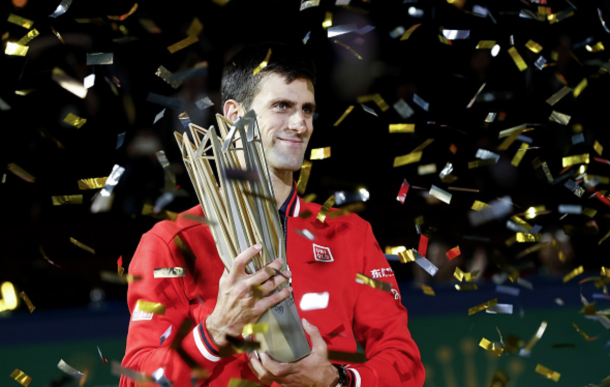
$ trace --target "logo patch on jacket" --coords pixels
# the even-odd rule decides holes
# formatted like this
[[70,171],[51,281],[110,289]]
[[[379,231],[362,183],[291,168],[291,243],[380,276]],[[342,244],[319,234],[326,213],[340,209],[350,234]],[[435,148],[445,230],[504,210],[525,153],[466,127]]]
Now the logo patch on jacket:
[[316,261],[325,262],[332,262],[334,261],[330,248],[321,246],[314,244],[313,245],[314,257]]
[[132,321],[137,321],[152,320],[153,314],[154,313],[147,312],[140,310],[135,310],[132,314]]

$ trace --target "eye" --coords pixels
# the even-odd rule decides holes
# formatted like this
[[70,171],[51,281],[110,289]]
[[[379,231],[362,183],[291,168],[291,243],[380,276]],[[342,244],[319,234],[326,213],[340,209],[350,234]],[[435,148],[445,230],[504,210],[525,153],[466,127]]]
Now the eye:
[[304,107],[303,109],[304,113],[308,115],[312,115],[313,113],[313,109],[310,107]]
[[275,104],[274,107],[279,110],[283,110],[287,109],[288,105],[286,103],[282,102],[279,102]]

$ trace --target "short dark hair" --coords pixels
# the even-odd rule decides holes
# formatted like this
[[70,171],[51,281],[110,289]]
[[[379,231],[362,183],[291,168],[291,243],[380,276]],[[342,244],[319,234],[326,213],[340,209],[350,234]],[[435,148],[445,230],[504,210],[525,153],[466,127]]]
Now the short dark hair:
[[[290,83],[296,79],[309,79],[314,85],[316,81],[316,70],[314,62],[303,47],[299,46],[276,42],[264,42],[247,46],[242,49],[226,64],[222,74],[221,87],[221,95],[223,107],[227,100],[232,99],[243,104],[248,109],[257,92],[259,84],[265,75],[273,73],[285,76],[286,82]],[[253,75],[253,71],[265,60],[269,49],[272,51],[269,62],[257,75]]]

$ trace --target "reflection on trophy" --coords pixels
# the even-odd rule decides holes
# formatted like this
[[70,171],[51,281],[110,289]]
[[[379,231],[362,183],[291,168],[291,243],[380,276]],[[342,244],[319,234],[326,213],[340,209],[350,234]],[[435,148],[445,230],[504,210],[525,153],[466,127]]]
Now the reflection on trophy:
[[[257,242],[262,243],[263,249],[248,265],[248,269],[252,274],[277,258],[285,259],[283,270],[287,269],[286,246],[267,165],[255,112],[251,110],[241,117],[234,123],[217,113],[220,137],[213,126],[207,130],[191,123],[189,126],[191,137],[174,132],[187,169],[217,246],[218,253],[226,268],[230,270],[234,259],[238,254]],[[284,362],[292,362],[309,354],[310,350],[292,295],[272,307],[263,314],[258,323],[270,324],[266,333],[256,335],[263,352],[267,351],[274,359]],[[215,163],[215,174],[210,161]],[[280,288],[289,285],[285,283]]]

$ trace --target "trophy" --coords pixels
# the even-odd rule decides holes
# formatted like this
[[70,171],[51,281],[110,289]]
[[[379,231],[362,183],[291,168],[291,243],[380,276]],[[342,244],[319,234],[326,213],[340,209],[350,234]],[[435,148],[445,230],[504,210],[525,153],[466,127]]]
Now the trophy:
[[[263,249],[246,267],[251,274],[261,269],[278,257],[284,260],[283,271],[288,268],[285,239],[276,204],[255,112],[251,109],[234,123],[220,114],[216,115],[221,138],[212,125],[208,130],[193,124],[189,124],[190,135],[174,133],[181,150],[184,162],[211,230],[219,255],[227,270],[231,270],[233,260],[238,254],[257,242],[262,243]],[[258,324],[268,324],[267,332],[255,335],[260,343],[260,351],[267,351],[275,360],[283,362],[293,362],[309,354],[310,350],[292,294],[287,299],[273,306],[262,315]],[[285,282],[278,290],[289,285]],[[212,167],[211,160],[215,165],[215,172]]]

